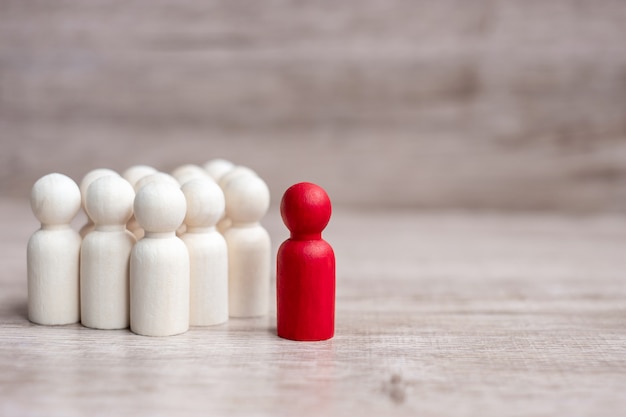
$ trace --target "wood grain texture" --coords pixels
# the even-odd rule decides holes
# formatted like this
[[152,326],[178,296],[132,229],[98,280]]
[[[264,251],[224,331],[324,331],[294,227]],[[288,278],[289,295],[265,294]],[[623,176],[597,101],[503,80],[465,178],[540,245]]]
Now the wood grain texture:
[[96,166],[108,166],[120,171],[140,161],[168,170],[187,162],[201,163],[219,155],[253,167],[271,184],[275,201],[289,185],[306,179],[323,185],[337,203],[363,206],[546,209],[577,211],[626,211],[626,59],[626,10],[622,0],[577,1],[573,0],[475,0],[470,7],[463,0],[352,0],[343,2],[278,0],[184,1],[113,0],[44,2],[31,0],[1,0],[0,11],[0,192],[23,196],[37,177],[59,169],[77,179]]
[[[324,234],[337,254],[337,310],[336,337],[328,342],[300,343],[283,340],[275,336],[274,312],[268,318],[232,321],[213,328],[194,328],[184,335],[168,338],[146,338],[123,331],[95,331],[78,326],[38,327],[25,320],[25,241],[37,225],[24,202],[1,199],[0,204],[0,289],[0,416],[53,415],[63,416],[268,415],[291,416],[347,415],[496,416],[616,416],[626,408],[626,256],[626,218],[614,216],[519,215],[337,210]],[[287,236],[275,208],[264,221],[275,246]]]

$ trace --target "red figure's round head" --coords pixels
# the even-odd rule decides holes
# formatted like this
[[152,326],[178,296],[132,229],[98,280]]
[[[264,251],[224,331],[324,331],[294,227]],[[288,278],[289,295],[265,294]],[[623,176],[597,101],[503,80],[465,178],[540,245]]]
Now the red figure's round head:
[[299,238],[319,238],[319,236],[330,220],[331,212],[331,203],[327,194],[324,189],[315,184],[306,182],[302,182],[292,186],[287,190],[283,196],[280,209],[282,218],[287,228],[291,231],[292,237]]

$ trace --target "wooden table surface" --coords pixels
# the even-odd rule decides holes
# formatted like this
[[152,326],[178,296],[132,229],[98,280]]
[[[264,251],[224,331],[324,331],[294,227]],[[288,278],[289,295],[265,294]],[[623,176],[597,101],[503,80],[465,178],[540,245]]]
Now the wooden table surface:
[[[460,212],[360,212],[338,208],[325,235],[335,249],[338,263],[336,337],[327,342],[301,343],[282,340],[275,336],[275,312],[262,319],[236,320],[213,328],[193,328],[184,335],[165,338],[145,338],[126,331],[96,331],[76,325],[53,327],[36,326],[26,320],[26,241],[37,225],[25,200],[0,200],[0,416],[52,416],[277,415],[282,416],[367,415],[472,416],[617,415],[626,411],[626,217],[609,215],[588,217],[547,214],[471,214]],[[286,234],[275,209],[264,220],[276,247]]]

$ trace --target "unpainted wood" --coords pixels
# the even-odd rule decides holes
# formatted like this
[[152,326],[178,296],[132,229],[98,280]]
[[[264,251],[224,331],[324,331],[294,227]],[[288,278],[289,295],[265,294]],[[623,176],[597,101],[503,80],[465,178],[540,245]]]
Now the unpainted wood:
[[[175,234],[176,230],[184,221],[186,210],[186,201],[179,185],[157,180],[146,184],[137,191],[134,202],[134,212],[138,223],[145,232],[145,236],[134,245],[130,258],[130,328],[134,333],[145,336],[169,336],[181,334],[189,330],[190,300],[190,276],[189,253],[186,246]],[[165,178],[170,177],[165,174],[160,174]],[[176,181],[172,176],[171,181]]]
[[270,194],[266,183],[256,175],[249,173],[245,173],[234,177],[225,183],[223,190],[225,198],[225,215],[232,223],[228,229],[223,233],[228,249],[228,303],[230,317],[247,318],[264,316],[268,314],[270,302],[268,298],[272,269],[271,240],[267,230],[259,223],[267,212],[270,204]]
[[186,231],[181,237],[187,247],[190,261],[190,326],[206,326],[220,324],[226,322],[229,316],[228,299],[228,249],[225,239],[216,229],[216,224],[224,212],[225,204],[223,191],[213,179],[197,178],[182,185],[181,189],[186,198],[187,208],[185,219]]
[[27,257],[28,319],[35,323],[46,325],[62,325],[80,322],[79,263],[81,240],[80,235],[69,225],[79,211],[81,203],[81,195],[78,185],[70,178],[60,173],[51,173],[40,178],[33,186],[30,199],[32,212],[41,225],[30,237],[25,248]]
[[126,225],[133,213],[134,190],[128,181],[117,175],[104,175],[92,182],[85,191],[84,197],[86,213],[95,224],[95,228],[83,238],[80,250],[80,275],[81,323],[85,326],[98,329],[124,329],[130,326],[130,258],[132,249],[136,242],[135,236],[126,229]]

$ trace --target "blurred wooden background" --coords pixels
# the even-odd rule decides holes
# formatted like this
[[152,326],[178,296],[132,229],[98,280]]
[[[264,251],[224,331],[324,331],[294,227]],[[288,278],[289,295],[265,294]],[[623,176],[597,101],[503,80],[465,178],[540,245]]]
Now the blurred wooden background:
[[505,0],[427,0],[296,1],[292,0],[170,1],[58,1],[0,0],[0,194],[23,198],[36,178],[51,171],[63,172],[78,180],[90,169],[103,166],[121,170],[134,163],[146,163],[167,170],[186,162],[201,163],[218,155],[252,167],[267,180],[275,201],[289,184],[302,180],[316,181],[327,188],[336,204],[365,207],[394,207],[563,210],[577,212],[626,211],[626,5],[623,0]]

